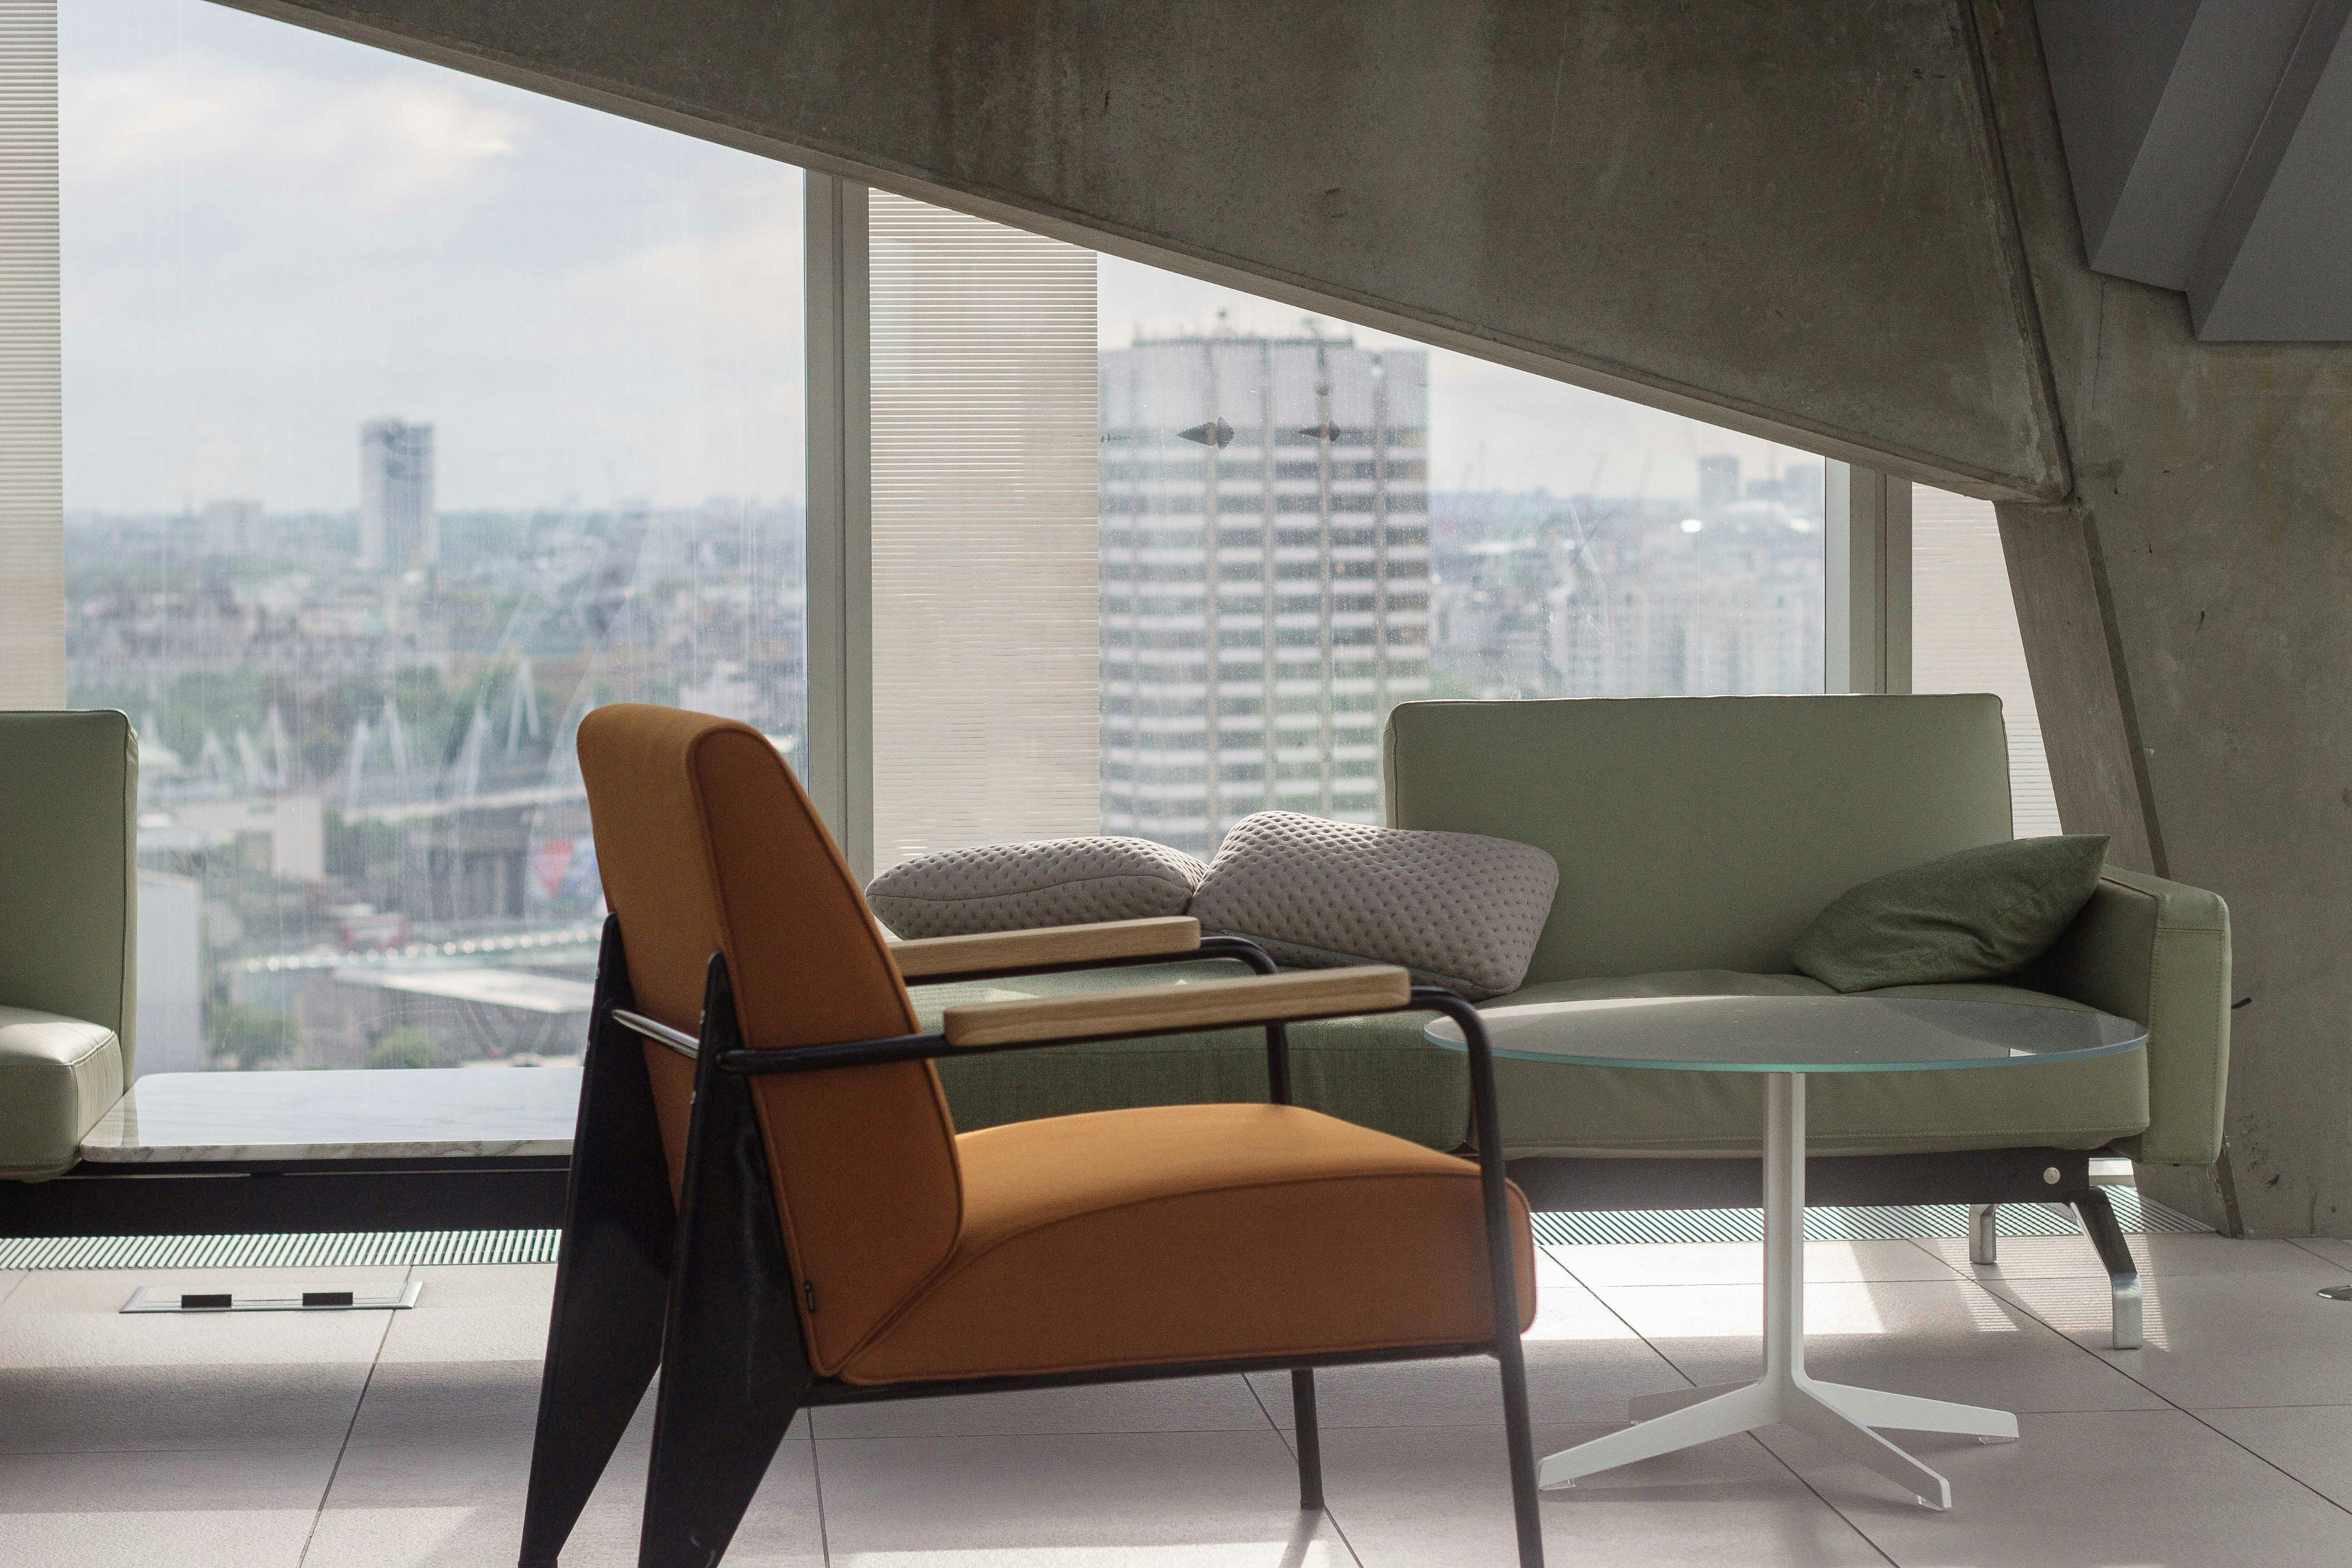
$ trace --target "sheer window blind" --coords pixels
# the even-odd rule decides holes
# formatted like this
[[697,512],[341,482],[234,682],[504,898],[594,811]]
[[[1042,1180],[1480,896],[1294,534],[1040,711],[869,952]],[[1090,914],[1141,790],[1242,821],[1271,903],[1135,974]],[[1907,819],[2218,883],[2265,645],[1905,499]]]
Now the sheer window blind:
[[56,0],[0,0],[0,709],[61,706],[65,699],[58,252],[58,63]]
[[877,192],[870,199],[874,845],[877,871],[940,848],[1093,832],[1099,820],[1096,261],[1090,251]]
[[1992,503],[1921,486],[1913,487],[1913,689],[1917,692],[1993,692],[2002,699],[2010,746],[2014,831],[2021,837],[2062,831]]

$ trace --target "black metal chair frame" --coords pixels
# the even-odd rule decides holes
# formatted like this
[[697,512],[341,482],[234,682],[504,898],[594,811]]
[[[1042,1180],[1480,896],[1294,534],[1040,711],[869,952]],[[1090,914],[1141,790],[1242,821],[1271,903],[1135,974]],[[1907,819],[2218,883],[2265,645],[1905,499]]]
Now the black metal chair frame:
[[[1542,1568],[1543,1552],[1498,1113],[1488,1040],[1475,1008],[1449,991],[1414,987],[1404,1010],[1440,1012],[1459,1021],[1465,1034],[1496,1336],[1490,1341],[1364,1353],[1099,1369],[1076,1373],[861,1386],[814,1374],[803,1338],[795,1300],[803,1290],[784,1246],[750,1082],[757,1076],[1194,1031],[1192,1025],[1005,1047],[953,1047],[939,1032],[767,1051],[743,1047],[724,956],[710,958],[699,1040],[635,1014],[617,917],[604,932],[520,1556],[523,1568],[553,1565],[657,1369],[660,1374],[639,1556],[641,1568],[709,1568],[723,1553],[790,1424],[802,1408],[957,1395],[1280,1370],[1291,1372],[1301,1510],[1323,1508],[1315,1367],[1491,1354],[1499,1362],[1520,1568]],[[696,1061],[683,1191],[673,1203],[641,1040],[649,1039]],[[1238,938],[1211,938],[1183,953],[922,977],[914,985],[1020,974],[1229,958],[1267,975],[1276,967],[1261,948]],[[1282,1022],[1265,1022],[1271,1100],[1291,1103],[1286,1033]]]

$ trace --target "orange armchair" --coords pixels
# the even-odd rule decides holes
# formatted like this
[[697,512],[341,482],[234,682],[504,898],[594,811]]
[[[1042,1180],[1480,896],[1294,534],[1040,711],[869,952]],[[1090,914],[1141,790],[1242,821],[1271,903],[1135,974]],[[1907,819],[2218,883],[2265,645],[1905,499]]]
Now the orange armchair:
[[[552,1564],[656,1369],[661,1373],[639,1562],[653,1568],[716,1563],[797,1410],[820,1405],[1276,1368],[1293,1373],[1302,1508],[1322,1506],[1313,1369],[1320,1365],[1481,1354],[1500,1362],[1522,1568],[1542,1562],[1519,1332],[1533,1316],[1532,1245],[1525,1200],[1504,1178],[1486,1044],[1475,1009],[1385,966],[1280,975],[1255,946],[1171,919],[898,945],[887,942],[803,793],[768,740],[744,725],[667,708],[623,704],[593,711],[577,738],[609,904],[524,1522],[522,1564]],[[1162,1106],[1057,1117],[957,1134],[929,1063],[933,1057],[1251,1024],[1266,1026],[1273,1103]],[[1289,1104],[1284,1022],[1405,1009],[1446,1012],[1468,1033],[1479,1158],[1474,1163]],[[937,1033],[918,1033],[906,981],[1205,956],[1233,957],[1261,972],[1241,979],[952,1007]]]

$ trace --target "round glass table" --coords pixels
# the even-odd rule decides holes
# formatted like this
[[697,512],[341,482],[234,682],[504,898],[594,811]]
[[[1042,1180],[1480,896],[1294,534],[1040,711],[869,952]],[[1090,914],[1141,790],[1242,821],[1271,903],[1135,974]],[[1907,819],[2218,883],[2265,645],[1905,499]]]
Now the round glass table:
[[[1816,1072],[1873,1072],[2010,1069],[2132,1051],[2146,1045],[2145,1026],[2099,1012],[2014,1003],[1858,996],[1639,998],[1503,1006],[1481,1012],[1495,1056],[1594,1066],[1767,1075],[1763,1170],[1765,1231],[1764,1367],[1755,1383],[1691,1389],[1635,1399],[1629,1427],[1547,1457],[1538,1478],[1545,1487],[1777,1423],[1796,1427],[1908,1490],[1927,1507],[1949,1508],[1947,1479],[1879,1436],[1874,1428],[1970,1435],[1986,1441],[2016,1439],[2018,1425],[2011,1413],[1817,1381],[1804,1368],[1803,1318],[1805,1078]],[[1459,1024],[1442,1019],[1424,1031],[1432,1042],[1460,1049],[1465,1044]]]

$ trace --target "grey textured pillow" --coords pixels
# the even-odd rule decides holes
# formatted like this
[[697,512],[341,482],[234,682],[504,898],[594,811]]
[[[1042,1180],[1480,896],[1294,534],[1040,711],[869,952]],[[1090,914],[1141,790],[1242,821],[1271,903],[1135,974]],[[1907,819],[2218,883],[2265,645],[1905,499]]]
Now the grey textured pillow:
[[2095,891],[2109,841],[2105,835],[2067,835],[2019,840],[1965,850],[1859,884],[1836,899],[1800,935],[1792,953],[1794,967],[1843,993],[1895,986],[1966,982],[2011,975],[2041,955],[2064,931]]
[[1207,868],[1192,857],[1148,840],[1121,837],[1089,837],[981,846],[940,852],[904,862],[876,877],[865,893],[877,917],[896,934],[910,939],[1182,915]]
[[1544,851],[1515,841],[1464,833],[1404,831],[1338,822],[1295,813],[1270,811],[1252,815],[1232,828],[1194,895],[1191,911],[1207,930],[1247,936],[1281,963],[1307,967],[1372,962],[1403,966],[1421,983],[1444,987],[1477,1000],[1517,988],[1548,917],[1559,879],[1558,863]]

